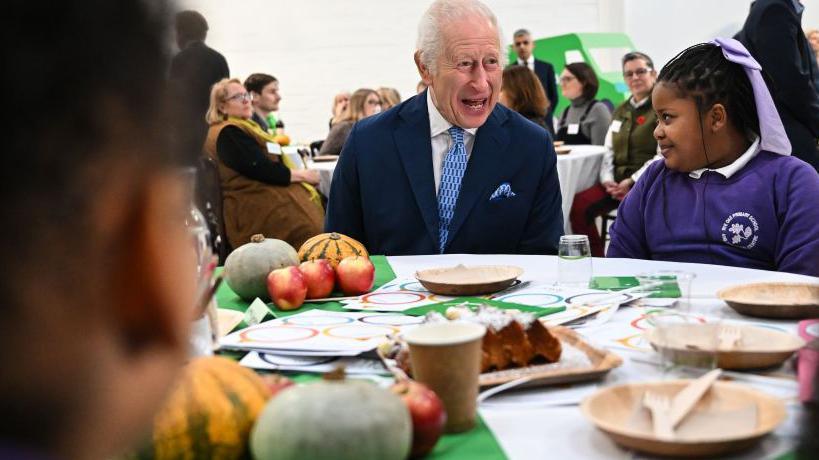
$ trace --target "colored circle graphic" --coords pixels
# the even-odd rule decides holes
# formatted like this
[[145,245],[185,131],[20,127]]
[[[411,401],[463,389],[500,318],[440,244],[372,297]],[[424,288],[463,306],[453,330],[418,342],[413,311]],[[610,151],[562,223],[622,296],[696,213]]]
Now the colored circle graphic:
[[366,316],[359,318],[359,321],[369,324],[384,326],[399,326],[421,324],[424,318],[405,315],[372,315],[370,316]]
[[259,357],[265,362],[277,367],[282,366],[315,366],[329,363],[337,360],[339,357],[321,357],[301,356],[277,355],[265,353],[258,353]]
[[318,335],[318,331],[314,329],[310,328],[295,326],[274,325],[246,330],[240,334],[241,341],[246,342],[252,342],[250,341],[269,343],[278,343],[305,340]]
[[359,325],[355,326],[351,325],[343,325],[341,326],[336,326],[324,329],[323,334],[326,336],[338,339],[343,339],[361,341],[365,341],[376,338],[384,337],[388,334],[395,334],[400,331],[396,327],[380,325]]
[[302,326],[326,326],[346,324],[354,321],[354,319],[340,316],[323,315],[309,316],[300,315],[298,316],[294,316],[283,319],[283,323],[291,325]]
[[534,306],[546,306],[558,303],[564,300],[564,297],[555,294],[541,293],[521,293],[519,294],[515,294],[503,295],[493,299],[494,300],[517,303]]
[[400,290],[415,292],[425,293],[430,292],[422,286],[419,282],[415,281],[410,281],[399,285]]
[[[593,293],[577,294],[566,299],[566,304],[594,304],[595,300],[604,298],[608,298],[614,294],[607,292],[603,292],[601,293]],[[613,297],[606,301],[606,304],[616,303],[621,304],[629,301],[634,298],[628,294],[620,294],[619,296]]]
[[362,296],[361,301],[364,303],[369,303],[379,305],[394,305],[414,303],[424,300],[426,296],[420,293],[401,291],[397,291],[393,292],[382,292],[374,293]]

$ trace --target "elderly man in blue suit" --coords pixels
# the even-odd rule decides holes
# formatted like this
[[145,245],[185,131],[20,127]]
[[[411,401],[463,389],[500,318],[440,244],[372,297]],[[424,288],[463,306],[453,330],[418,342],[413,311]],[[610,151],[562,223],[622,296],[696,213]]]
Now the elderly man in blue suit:
[[391,255],[458,253],[555,254],[563,226],[555,153],[549,132],[497,103],[505,57],[495,15],[478,0],[438,0],[431,5],[420,22],[415,63],[429,89],[384,113],[359,121],[354,127],[342,151],[332,183],[325,225],[326,230],[344,233],[362,242],[371,253]]

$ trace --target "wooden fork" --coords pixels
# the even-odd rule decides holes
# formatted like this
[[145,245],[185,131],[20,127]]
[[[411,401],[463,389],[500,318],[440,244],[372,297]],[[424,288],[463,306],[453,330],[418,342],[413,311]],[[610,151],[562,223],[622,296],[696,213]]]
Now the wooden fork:
[[718,333],[720,349],[729,350],[735,349],[741,339],[741,331],[738,326],[728,325],[721,325]]
[[672,439],[674,435],[670,420],[671,398],[667,396],[656,393],[650,390],[646,390],[643,395],[642,403],[652,414],[653,435],[661,439]]

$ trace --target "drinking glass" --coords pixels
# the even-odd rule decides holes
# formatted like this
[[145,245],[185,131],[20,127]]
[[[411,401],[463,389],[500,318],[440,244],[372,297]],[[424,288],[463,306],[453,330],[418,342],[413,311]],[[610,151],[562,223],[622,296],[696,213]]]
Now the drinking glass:
[[560,287],[588,288],[589,282],[592,276],[592,260],[588,236],[584,235],[565,235],[560,237],[558,252],[558,283]]
[[688,368],[695,368],[705,371],[716,367],[716,350],[718,342],[718,322],[707,319],[694,308],[691,299],[691,290],[695,274],[682,271],[658,271],[636,276],[641,286],[646,285],[646,291],[665,297],[679,296],[673,307],[652,309],[648,312],[653,331],[651,331],[660,360],[664,375],[681,366]]

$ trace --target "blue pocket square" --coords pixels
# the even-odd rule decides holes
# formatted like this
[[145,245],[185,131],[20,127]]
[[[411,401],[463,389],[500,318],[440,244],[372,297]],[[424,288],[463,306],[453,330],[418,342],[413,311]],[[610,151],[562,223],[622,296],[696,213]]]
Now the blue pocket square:
[[508,182],[504,182],[493,192],[489,199],[491,201],[496,201],[502,198],[511,198],[517,195],[512,191],[510,184]]

